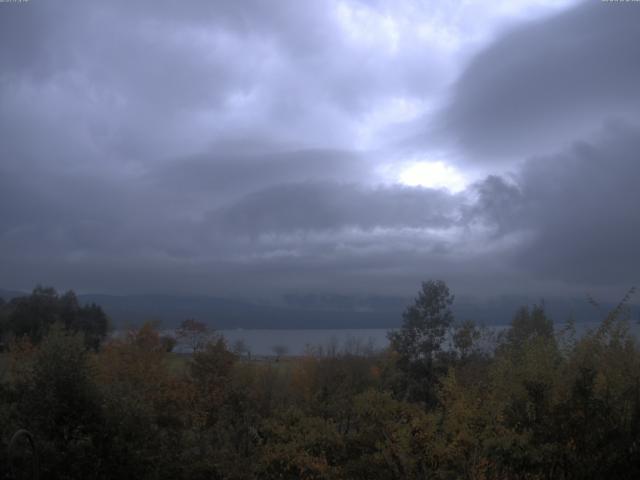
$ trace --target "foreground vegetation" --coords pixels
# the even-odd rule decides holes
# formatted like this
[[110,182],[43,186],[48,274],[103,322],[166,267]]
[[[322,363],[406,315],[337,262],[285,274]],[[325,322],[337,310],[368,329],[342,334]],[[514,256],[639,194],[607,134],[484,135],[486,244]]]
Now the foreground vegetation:
[[[193,343],[194,354],[176,366],[176,357],[151,323],[96,345],[96,325],[68,322],[61,313],[39,324],[13,337],[4,356],[0,396],[0,430],[2,437],[0,465],[7,465],[6,449],[10,434],[23,427],[35,436],[41,455],[42,478],[259,479],[543,479],[640,478],[640,350],[628,327],[624,303],[604,318],[599,328],[577,338],[570,324],[558,335],[541,305],[517,311],[509,329],[490,342],[471,322],[456,323],[450,310],[453,299],[444,282],[425,282],[414,304],[404,312],[402,329],[390,334],[390,348],[378,354],[355,348],[342,351],[316,349],[305,357],[285,362],[251,362],[230,351],[222,337]],[[2,307],[4,332],[15,333],[15,304]]]

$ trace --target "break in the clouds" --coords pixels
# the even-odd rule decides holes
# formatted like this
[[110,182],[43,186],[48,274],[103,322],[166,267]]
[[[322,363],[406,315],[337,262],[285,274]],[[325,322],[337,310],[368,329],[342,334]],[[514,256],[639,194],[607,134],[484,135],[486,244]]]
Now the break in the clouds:
[[25,289],[39,282],[86,291],[199,293],[242,295],[249,291],[264,295],[301,291],[411,294],[423,278],[445,277],[457,291],[474,294],[618,292],[636,281],[640,265],[633,250],[640,238],[639,191],[634,184],[640,176],[640,62],[640,4],[632,2],[443,2],[201,2],[35,1],[0,4],[0,286]]

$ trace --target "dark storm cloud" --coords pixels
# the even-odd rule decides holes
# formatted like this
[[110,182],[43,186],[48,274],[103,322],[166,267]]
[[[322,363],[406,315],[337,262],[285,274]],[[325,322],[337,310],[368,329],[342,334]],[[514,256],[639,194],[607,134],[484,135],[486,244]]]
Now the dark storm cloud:
[[[421,105],[435,105],[452,69],[447,47],[432,47],[403,31],[407,23],[392,24],[393,9],[366,2],[145,2],[34,1],[0,5],[0,288],[29,288],[39,282],[85,290],[201,293],[280,292],[290,289],[408,293],[425,277],[442,277],[471,292],[576,286],[629,282],[639,265],[629,257],[640,228],[631,206],[640,202],[631,185],[637,177],[638,132],[633,123],[614,123],[597,137],[586,136],[610,117],[634,118],[638,103],[637,28],[638,10],[622,5],[586,4],[559,15],[519,26],[473,59],[451,93],[451,105],[440,120],[458,143],[443,156],[464,162],[509,157],[526,162],[508,177],[483,171],[484,180],[459,193],[398,185],[396,178],[380,176],[378,168],[407,160],[388,140],[403,137],[404,118]],[[427,21],[427,33],[445,44],[450,38]],[[418,159],[431,157],[425,146]]]
[[528,220],[538,228],[532,242],[519,256],[518,263],[534,274],[550,278],[562,278],[574,282],[630,285],[639,281],[640,261],[636,249],[640,242],[640,190],[637,183],[640,178],[640,129],[636,126],[612,125],[594,139],[578,143],[566,153],[528,162],[523,171],[523,197],[531,203],[526,206]]
[[211,152],[184,158],[173,159],[150,173],[149,181],[159,187],[202,195],[208,200],[215,198],[228,198],[263,189],[268,186],[289,182],[310,181],[333,181],[366,182],[368,179],[366,159],[354,152],[334,149],[311,149],[288,151],[280,151],[267,144],[261,143],[255,146],[239,144],[213,146]]
[[387,228],[447,228],[456,224],[458,206],[455,197],[444,191],[406,187],[366,189],[354,184],[314,183],[307,182],[277,186],[252,194],[229,206],[212,212],[210,218],[215,226],[226,231],[255,235],[261,233],[283,233],[294,231],[338,230],[347,226],[368,230],[376,227]]
[[640,178],[640,128],[619,123],[609,125],[590,140],[577,142],[570,148],[552,155],[528,159],[515,179],[506,180],[499,177],[490,177],[474,187],[478,195],[478,200],[469,211],[468,221],[471,225],[479,218],[482,225],[493,225],[496,237],[521,232],[524,240],[505,256],[514,267],[530,276],[548,281],[553,280],[576,285],[616,285],[625,288],[637,282],[640,269],[637,247],[640,241],[640,216],[636,208],[640,203],[640,190],[637,183]]
[[538,153],[553,151],[601,127],[603,119],[608,117],[639,118],[640,106],[640,63],[637,58],[640,41],[640,8],[633,2],[609,2],[587,1],[563,13],[523,25],[510,31],[473,59],[455,85],[450,103],[439,122],[439,128],[466,152],[470,161],[516,160]]
[[73,178],[33,177],[29,183],[14,176],[2,175],[3,180],[0,198],[4,220],[0,229],[0,250],[4,276],[27,286],[35,276],[39,281],[61,283],[71,286],[80,281],[86,289],[141,290],[176,292],[202,291],[203,285],[220,292],[235,293],[251,285],[268,291],[302,285],[363,291],[383,286],[382,275],[417,282],[419,266],[445,264],[442,257],[449,253],[449,240],[423,232],[422,227],[445,228],[455,223],[456,203],[443,192],[401,188],[382,190],[328,183],[284,185],[249,195],[230,206],[198,218],[199,204],[187,199],[181,204],[168,202],[161,190],[139,190],[139,182],[114,186],[99,180],[78,176]]
[[495,175],[490,175],[482,181],[475,184],[470,188],[476,195],[476,201],[464,208],[464,220],[471,225],[478,223],[487,226],[493,230],[496,236],[509,233],[522,225],[522,221],[526,218],[523,209],[526,202],[519,186],[508,179]]
[[[31,255],[41,257],[56,256],[61,258],[78,253],[113,254],[120,252],[136,253],[155,244],[152,226],[162,221],[152,214],[158,202],[149,193],[138,190],[127,184],[117,184],[87,175],[57,174],[32,172],[26,176],[0,169],[0,214],[3,220],[0,230],[0,242],[3,256],[24,256]],[[167,218],[163,221],[170,225],[171,219]]]

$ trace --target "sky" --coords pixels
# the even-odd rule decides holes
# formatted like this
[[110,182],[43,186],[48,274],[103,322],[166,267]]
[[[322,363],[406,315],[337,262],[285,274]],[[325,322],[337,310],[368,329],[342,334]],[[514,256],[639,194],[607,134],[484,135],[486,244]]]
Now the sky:
[[0,288],[28,290],[39,283],[80,292],[197,294],[250,297],[302,292],[353,294],[412,295],[423,279],[442,278],[458,293],[480,296],[511,294],[620,296],[639,279],[640,265],[640,2],[589,0],[456,1],[300,0],[153,1],[25,0],[0,3]]

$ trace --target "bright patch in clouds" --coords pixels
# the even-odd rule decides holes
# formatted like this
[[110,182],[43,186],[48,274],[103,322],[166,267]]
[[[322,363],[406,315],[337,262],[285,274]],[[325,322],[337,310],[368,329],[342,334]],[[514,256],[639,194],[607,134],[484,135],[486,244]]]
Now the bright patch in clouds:
[[411,186],[420,186],[428,188],[445,188],[455,193],[464,190],[469,182],[459,171],[452,166],[440,161],[422,161],[410,163],[399,172],[398,181],[403,184]]
[[359,149],[374,148],[379,145],[380,138],[384,138],[384,129],[399,123],[408,122],[414,120],[426,112],[426,102],[412,97],[398,96],[382,101],[363,116],[358,124],[356,131],[356,141],[354,146]]
[[371,47],[375,46],[384,48],[387,52],[392,54],[397,52],[400,35],[398,24],[396,19],[389,15],[382,14],[374,9],[363,6],[351,5],[344,3],[339,3],[336,11],[338,21],[346,34],[354,43]]

